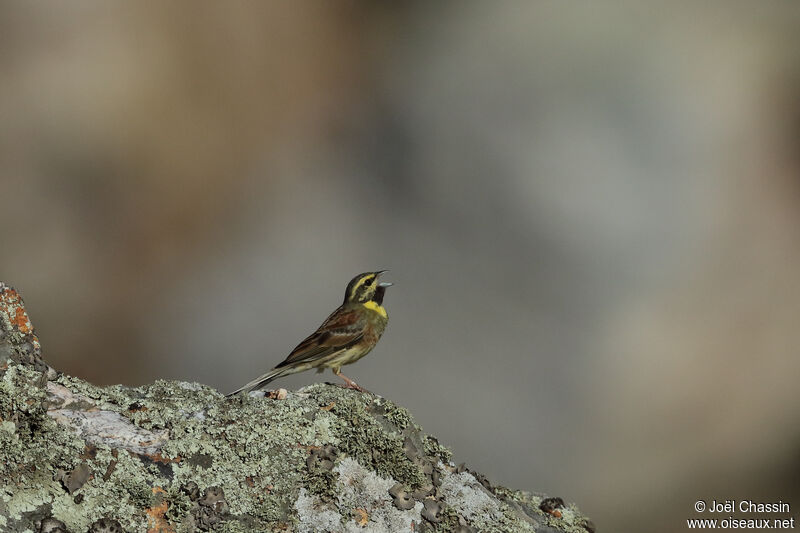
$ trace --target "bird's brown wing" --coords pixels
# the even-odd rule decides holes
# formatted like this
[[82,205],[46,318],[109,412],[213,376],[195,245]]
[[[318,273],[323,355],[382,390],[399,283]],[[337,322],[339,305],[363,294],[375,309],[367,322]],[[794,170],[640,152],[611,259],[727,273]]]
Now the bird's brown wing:
[[346,310],[339,308],[331,314],[315,332],[301,342],[289,355],[285,360],[274,368],[278,368],[299,363],[310,362],[325,358],[360,341],[363,336],[366,323],[364,316],[356,310]]

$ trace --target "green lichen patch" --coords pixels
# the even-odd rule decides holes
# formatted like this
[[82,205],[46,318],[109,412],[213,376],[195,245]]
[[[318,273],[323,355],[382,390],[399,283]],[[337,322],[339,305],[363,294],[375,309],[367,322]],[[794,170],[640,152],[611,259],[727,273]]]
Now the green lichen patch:
[[84,443],[65,428],[58,425],[46,416],[46,392],[37,384],[42,374],[25,366],[11,364],[0,380],[0,451],[0,477],[9,488],[17,484],[29,483],[34,479],[48,478],[55,479],[57,470],[70,471],[77,465],[79,452],[84,449]]
[[415,423],[413,418],[408,410],[390,403],[388,401],[383,403],[383,415],[388,422],[401,430],[405,430],[408,428],[418,432],[422,429]]
[[[382,398],[326,385],[314,385],[305,389],[315,395],[319,402],[333,406],[330,411],[340,420],[336,434],[342,454],[354,458],[361,464],[369,466],[382,476],[392,478],[416,489],[427,482],[422,465],[414,461],[403,451],[404,428],[417,428],[407,411]],[[394,424],[392,420],[400,420],[400,425]]]
[[439,443],[437,438],[427,435],[423,435],[422,438],[426,454],[437,459],[443,463],[448,464],[452,458],[452,452],[447,448]]

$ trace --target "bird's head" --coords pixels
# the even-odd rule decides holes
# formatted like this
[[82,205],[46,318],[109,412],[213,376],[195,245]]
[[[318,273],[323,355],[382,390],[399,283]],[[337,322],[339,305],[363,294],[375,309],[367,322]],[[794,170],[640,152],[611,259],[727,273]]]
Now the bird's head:
[[352,279],[347,287],[344,302],[347,303],[365,303],[371,301],[381,304],[383,299],[386,288],[393,284],[389,282],[379,282],[378,279],[386,270],[362,273]]

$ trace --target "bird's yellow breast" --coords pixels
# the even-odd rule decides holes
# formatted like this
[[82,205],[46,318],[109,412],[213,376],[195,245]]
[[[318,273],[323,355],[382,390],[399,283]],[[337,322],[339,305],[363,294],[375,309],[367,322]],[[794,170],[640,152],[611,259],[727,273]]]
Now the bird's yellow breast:
[[368,301],[362,305],[366,308],[376,312],[384,318],[388,318],[387,312],[383,306],[374,301]]

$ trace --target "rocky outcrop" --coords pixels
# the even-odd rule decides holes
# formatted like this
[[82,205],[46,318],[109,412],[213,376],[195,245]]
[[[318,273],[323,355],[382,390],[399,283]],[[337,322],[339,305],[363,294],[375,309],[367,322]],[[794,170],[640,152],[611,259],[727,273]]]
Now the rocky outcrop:
[[555,499],[496,486],[480,474],[453,463],[450,451],[419,428],[408,411],[381,397],[323,383],[297,390],[228,398],[211,388],[194,382],[160,381],[141,387],[97,387],[76,378],[55,373],[42,360],[38,344],[18,294],[2,284],[0,291],[0,494],[0,530],[46,532],[174,532],[211,531],[383,532],[444,531],[585,533],[594,527],[574,506]]

